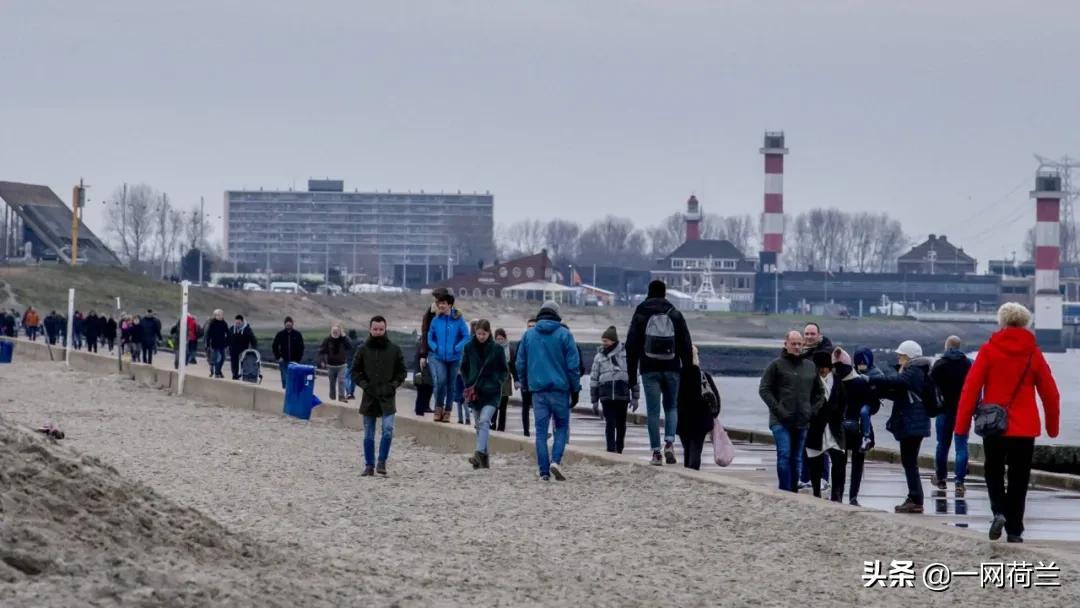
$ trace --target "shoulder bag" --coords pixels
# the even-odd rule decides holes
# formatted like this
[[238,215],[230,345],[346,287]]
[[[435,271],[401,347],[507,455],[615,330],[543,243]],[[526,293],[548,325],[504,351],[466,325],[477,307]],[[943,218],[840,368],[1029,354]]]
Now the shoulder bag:
[[1006,406],[990,403],[981,403],[977,405],[974,417],[974,429],[976,434],[982,437],[995,437],[1003,435],[1007,429],[1007,410],[1013,403],[1025,379],[1030,367],[1032,355],[1029,356],[1027,363]]

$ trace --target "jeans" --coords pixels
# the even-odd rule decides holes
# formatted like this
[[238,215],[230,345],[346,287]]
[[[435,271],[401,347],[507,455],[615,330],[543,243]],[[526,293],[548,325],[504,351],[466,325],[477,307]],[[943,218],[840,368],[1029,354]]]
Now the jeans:
[[[189,342],[187,345],[185,355],[185,365],[193,365],[197,363],[197,342]],[[174,352],[174,368],[179,368],[179,347]]]
[[491,421],[497,409],[497,405],[472,405],[477,435],[476,440],[476,451],[484,454],[488,454],[488,447],[489,437],[491,430]]
[[[387,462],[394,432],[395,420],[395,414],[389,414],[381,417],[382,422],[381,437],[378,455],[378,462]],[[377,417],[364,415],[364,434],[363,445],[365,466],[375,466],[374,442],[375,430]]]
[[908,499],[915,504],[922,505],[924,497],[919,470],[918,460],[922,437],[900,439],[900,449],[901,459],[908,487]]
[[339,396],[343,397],[345,394],[343,386],[344,373],[346,368],[346,365],[336,365],[332,366],[328,365],[327,367],[329,382],[329,400],[337,400]]
[[38,329],[37,326],[30,326],[26,328],[28,337],[32,341],[36,341],[38,333]]
[[605,430],[606,448],[608,452],[619,453],[623,452],[626,433],[628,401],[602,401],[602,405],[605,424]]
[[146,364],[152,364],[154,355],[156,350],[156,345],[152,343],[146,343],[144,342],[141,347],[142,362]]
[[430,367],[434,386],[435,408],[441,408],[451,411],[454,389],[454,383],[458,375],[459,361],[444,361],[437,359],[429,358],[428,363]]
[[983,437],[985,477],[993,514],[1004,514],[1006,521],[1005,528],[1008,535],[1021,536],[1024,530],[1023,520],[1027,493],[1030,480],[1031,463],[1034,449],[1034,438],[1018,437]]
[[471,407],[464,403],[464,382],[462,377],[459,372],[454,379],[453,394],[453,403],[457,404],[458,423],[471,423]]
[[286,386],[288,362],[280,361],[278,364],[281,381],[282,388],[285,390]]
[[223,377],[222,369],[225,361],[225,351],[223,347],[222,349],[212,349],[211,354],[211,367],[214,377]]
[[[570,396],[567,392],[557,391],[532,392],[532,404],[535,416],[536,440],[536,452],[540,476],[549,476],[551,462],[561,463],[564,451],[569,438],[570,410]],[[552,452],[549,458],[547,439],[548,429],[552,418],[554,418],[554,440]]]
[[860,424],[863,437],[874,437],[871,419],[870,405],[863,405],[860,409]]
[[647,415],[647,423],[651,449],[655,452],[660,450],[661,444],[659,425],[661,404],[664,411],[664,442],[674,442],[677,425],[677,397],[679,389],[680,372],[647,372],[641,376],[646,401]]
[[[352,359],[351,356],[346,366],[344,377],[344,385],[345,395],[351,398],[354,397],[355,391],[355,382],[353,381],[352,374],[353,368]],[[429,389],[429,400],[430,398],[430,386]]]
[[[935,419],[937,442],[936,456],[935,460],[937,480],[946,480],[948,475],[948,455],[954,436],[954,431],[956,419],[956,411],[950,413],[942,412]],[[961,485],[965,482],[968,465],[968,435],[955,435],[955,483]]]
[[777,459],[778,489],[794,492],[798,492],[798,484],[799,472],[801,468],[808,429],[801,429],[789,427],[781,424],[777,424],[770,427],[776,445]]

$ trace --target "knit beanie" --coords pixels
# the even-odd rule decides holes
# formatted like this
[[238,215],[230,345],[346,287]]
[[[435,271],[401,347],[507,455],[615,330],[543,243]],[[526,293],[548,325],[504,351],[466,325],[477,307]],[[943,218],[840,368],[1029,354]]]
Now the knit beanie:
[[552,301],[545,301],[541,307],[540,311],[548,310],[558,315],[560,311],[560,307],[556,302]]
[[613,342],[618,342],[618,335],[617,330],[615,326],[610,326],[602,333],[602,339],[607,339]]

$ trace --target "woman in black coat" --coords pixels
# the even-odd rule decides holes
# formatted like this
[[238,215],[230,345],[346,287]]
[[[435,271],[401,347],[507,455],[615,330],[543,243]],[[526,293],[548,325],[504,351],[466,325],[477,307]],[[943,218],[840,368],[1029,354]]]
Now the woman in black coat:
[[683,446],[684,467],[700,471],[702,454],[705,439],[714,427],[713,398],[718,409],[720,404],[720,394],[711,376],[701,370],[697,348],[693,346],[693,364],[682,369],[677,402],[677,433]]
[[[842,424],[844,429],[844,448],[851,465],[851,475],[849,495],[849,503],[854,506],[860,506],[857,499],[861,484],[867,450],[862,448],[865,435],[861,416],[862,410],[865,406],[871,415],[876,414],[880,407],[880,401],[871,388],[869,378],[858,373],[853,366],[850,355],[838,347],[834,352],[834,375],[842,382],[846,398],[846,406],[843,412]],[[841,484],[840,496],[842,497],[843,478],[835,478],[833,482]]]

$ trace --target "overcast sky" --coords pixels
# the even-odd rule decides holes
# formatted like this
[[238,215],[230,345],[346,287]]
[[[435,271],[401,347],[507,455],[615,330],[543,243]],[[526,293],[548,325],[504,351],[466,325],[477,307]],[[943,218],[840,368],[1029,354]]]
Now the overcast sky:
[[[632,0],[357,1],[188,0],[183,2],[0,0],[0,179],[48,184],[66,200],[80,176],[92,185],[91,198],[99,202],[123,181],[149,183],[187,207],[205,195],[208,210],[219,216],[224,189],[304,187],[307,177],[341,177],[349,190],[492,191],[499,223],[535,216],[590,220],[610,213],[629,216],[642,226],[680,209],[694,191],[709,213],[759,215],[762,205],[761,136],[767,128],[787,131],[785,202],[789,214],[819,206],[891,212],[913,237],[944,233],[984,262],[1020,248],[1025,230],[1034,222],[1032,153],[1080,156],[1080,3],[1066,0],[1025,3],[1002,0],[867,2]],[[100,231],[104,217],[100,202],[91,204],[90,225]]]

